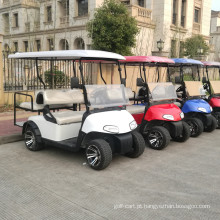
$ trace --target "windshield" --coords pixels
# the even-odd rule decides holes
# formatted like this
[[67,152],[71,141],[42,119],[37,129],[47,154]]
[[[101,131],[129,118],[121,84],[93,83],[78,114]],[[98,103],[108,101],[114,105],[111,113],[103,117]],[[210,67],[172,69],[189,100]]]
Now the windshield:
[[148,85],[152,96],[152,100],[154,101],[158,101],[167,100],[177,99],[176,91],[175,90],[175,86],[171,83],[149,83]]
[[117,106],[125,105],[129,104],[129,100],[127,95],[125,92],[125,90],[124,85],[120,84],[121,85],[87,85],[85,86],[87,91],[88,100],[90,104],[91,107],[96,108],[112,107]]

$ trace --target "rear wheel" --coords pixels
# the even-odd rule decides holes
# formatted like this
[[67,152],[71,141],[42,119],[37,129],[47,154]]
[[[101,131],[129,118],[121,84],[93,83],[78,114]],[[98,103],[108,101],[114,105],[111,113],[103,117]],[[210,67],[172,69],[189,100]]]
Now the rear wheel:
[[211,125],[204,128],[206,129],[203,129],[207,132],[211,132],[215,130],[217,126],[217,121],[215,117],[213,116],[211,116]]
[[150,148],[157,150],[161,150],[166,147],[169,143],[171,138],[169,133],[167,129],[161,126],[155,126],[150,129],[151,130],[145,131],[144,132],[144,137],[147,144],[148,144]]
[[197,137],[203,132],[204,128],[203,124],[201,120],[197,118],[189,118],[185,120],[188,125],[189,125],[190,129],[191,137]]
[[190,132],[190,128],[189,126],[186,122],[182,121],[183,126],[183,130],[182,135],[178,137],[174,137],[173,140],[177,142],[184,142],[189,139],[191,133]]
[[44,147],[44,145],[41,140],[41,135],[38,128],[35,128],[30,125],[28,125],[24,133],[25,144],[28,149],[32,151],[38,151],[43,149]]
[[91,141],[87,144],[86,151],[86,158],[88,163],[90,167],[96,170],[100,170],[104,169],[111,163],[112,159],[112,151],[110,145],[104,140],[100,139],[96,139]]
[[216,118],[217,122],[217,129],[220,129],[220,112],[216,112],[215,114],[214,112],[214,117]]
[[143,154],[143,153],[145,149],[145,142],[142,136],[139,132],[135,131],[132,132],[133,142],[133,151],[126,154],[126,156],[130,157],[131,158],[136,158]]

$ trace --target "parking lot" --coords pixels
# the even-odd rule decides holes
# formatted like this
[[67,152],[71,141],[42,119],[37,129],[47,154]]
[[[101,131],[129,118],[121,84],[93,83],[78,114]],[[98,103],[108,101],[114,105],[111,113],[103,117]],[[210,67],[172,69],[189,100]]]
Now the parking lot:
[[[198,138],[191,138],[187,143],[178,143],[172,142],[164,151],[155,151],[148,148],[140,158],[132,159],[116,155],[108,169],[101,171],[95,171],[87,166],[83,152],[73,153],[51,147],[39,152],[31,152],[26,149],[23,142],[0,145],[0,219],[71,219],[118,219],[122,220],[149,219],[210,219],[217,220],[220,215],[220,178],[219,174],[220,160],[220,129],[210,133],[204,133]],[[191,205],[201,206],[196,208]]]

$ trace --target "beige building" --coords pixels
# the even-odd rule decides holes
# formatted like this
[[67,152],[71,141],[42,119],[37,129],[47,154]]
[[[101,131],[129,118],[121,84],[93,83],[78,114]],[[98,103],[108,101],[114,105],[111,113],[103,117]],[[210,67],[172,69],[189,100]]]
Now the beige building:
[[[64,49],[91,49],[91,40],[87,37],[86,26],[87,21],[93,18],[94,10],[102,4],[103,0],[18,0],[1,0],[0,7],[0,30],[4,35],[4,48],[8,47],[13,51],[59,50]],[[182,48],[181,46],[183,41],[194,34],[201,34],[206,37],[207,41],[209,40],[211,8],[211,0],[120,0],[127,5],[131,15],[137,19],[140,31],[137,37],[137,41],[136,48],[132,49],[135,55],[151,55],[152,51],[158,51],[157,46],[157,41],[161,39],[165,42],[164,50],[168,56],[180,56]]]
[[[0,25],[1,31],[4,35],[4,47],[5,49],[9,47],[12,51],[27,51],[50,50],[75,49],[91,49],[91,40],[87,37],[86,24],[89,20],[93,18],[95,8],[99,7],[103,0],[46,0],[2,0],[0,7]],[[137,37],[137,48],[134,49],[135,53],[140,54],[150,54],[152,46],[153,36],[155,25],[151,19],[151,10],[149,10],[144,7],[140,7],[136,1],[137,5],[128,5],[131,14],[137,18],[140,29],[140,33]],[[144,35],[146,39],[142,39]]]
[[210,42],[213,50],[211,56],[208,58],[211,60],[220,61],[220,11],[212,11],[211,18],[211,27],[210,34],[211,38]]
[[[211,7],[211,0],[146,0],[146,6],[152,10],[152,18],[156,25],[154,40],[157,41],[161,38],[165,42],[165,46],[164,51],[169,52],[169,57],[178,57],[182,55],[183,51],[182,42],[187,38],[193,36],[191,35],[199,34],[203,35],[208,42],[209,40],[210,27]],[[156,46],[156,42],[154,42],[154,50],[157,50]]]

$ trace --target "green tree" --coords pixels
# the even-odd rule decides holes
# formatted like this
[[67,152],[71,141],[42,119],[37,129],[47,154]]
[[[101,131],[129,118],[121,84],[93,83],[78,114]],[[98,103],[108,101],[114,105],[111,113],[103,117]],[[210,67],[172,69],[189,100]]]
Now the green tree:
[[93,49],[108,51],[118,53],[124,55],[132,55],[131,48],[135,46],[136,42],[136,36],[139,31],[136,19],[130,16],[127,7],[118,0],[105,0],[101,7],[97,8],[94,15],[94,19],[87,23],[87,31],[89,32],[88,36],[92,39],[92,44]]
[[61,86],[65,85],[65,78],[67,82],[68,79],[64,73],[64,72],[61,71],[56,69],[51,69],[53,70],[48,70],[44,72],[45,78],[46,85],[47,83],[52,90],[53,86],[53,81],[55,87],[58,86],[63,87]]
[[187,57],[192,58],[201,54],[198,53],[198,51],[199,48],[203,49],[203,53],[200,55],[207,55],[209,51],[209,47],[205,41],[203,36],[201,35],[195,35],[190,38],[186,39],[185,43],[184,44],[185,52],[185,56],[189,56]]

